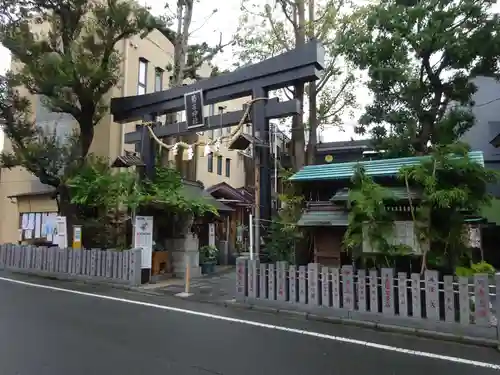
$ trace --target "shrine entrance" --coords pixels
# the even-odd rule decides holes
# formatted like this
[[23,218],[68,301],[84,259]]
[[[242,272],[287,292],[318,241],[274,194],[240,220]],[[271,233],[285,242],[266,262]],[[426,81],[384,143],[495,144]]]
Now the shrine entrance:
[[[137,121],[154,124],[152,131],[156,139],[235,126],[244,122],[252,123],[252,135],[240,133],[231,141],[232,149],[244,149],[253,144],[253,156],[256,160],[255,196],[254,215],[257,224],[270,222],[272,206],[269,135],[269,120],[301,114],[299,100],[295,99],[282,102],[275,98],[268,98],[269,91],[292,86],[298,83],[306,83],[319,79],[320,73],[324,68],[324,50],[321,44],[316,41],[312,41],[303,46],[259,63],[241,68],[229,73],[199,81],[192,84],[163,91],[131,97],[115,98],[111,99],[111,112],[115,122],[122,123]],[[139,124],[134,132],[125,134],[125,143],[135,144],[135,149],[139,153],[147,175],[153,176],[156,149],[148,128]],[[213,116],[205,116],[204,106],[251,96],[248,108]],[[186,121],[172,124],[164,124],[154,121],[160,116],[175,113],[183,110],[186,112]],[[255,225],[255,239],[260,238],[259,225]],[[255,254],[259,254],[260,241],[255,240]],[[145,268],[143,282],[147,282],[149,270]]]

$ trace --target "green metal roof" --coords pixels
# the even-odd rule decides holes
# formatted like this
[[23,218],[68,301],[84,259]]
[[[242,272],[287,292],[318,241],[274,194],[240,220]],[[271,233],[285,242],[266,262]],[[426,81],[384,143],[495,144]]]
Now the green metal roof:
[[[402,187],[393,187],[391,188],[387,188],[391,195],[388,199],[399,200],[408,200],[408,193],[406,188]],[[336,192],[336,194],[329,201],[336,202],[348,202],[349,188],[343,188]],[[416,191],[410,190],[410,197],[413,199],[418,199],[419,195]]]
[[302,215],[297,224],[297,226],[309,227],[313,226],[314,227],[343,226],[348,226],[348,213],[341,211],[305,211]]
[[[348,179],[352,177],[355,167],[359,164],[365,167],[366,174],[370,176],[396,176],[401,168],[407,166],[414,166],[429,158],[429,156],[424,156],[420,157],[414,157],[387,159],[359,161],[360,162],[334,163],[330,164],[306,166],[289,178],[292,181],[308,181],[337,180]],[[474,151],[469,153],[469,158],[473,161],[478,163],[484,166],[483,151]]]

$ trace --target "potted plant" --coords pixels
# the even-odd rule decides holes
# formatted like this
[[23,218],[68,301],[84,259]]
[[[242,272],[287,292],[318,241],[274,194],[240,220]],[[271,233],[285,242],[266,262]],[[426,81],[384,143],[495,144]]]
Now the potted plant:
[[215,270],[215,264],[216,266],[219,251],[216,247],[207,245],[200,248],[200,263],[202,274],[213,274]]

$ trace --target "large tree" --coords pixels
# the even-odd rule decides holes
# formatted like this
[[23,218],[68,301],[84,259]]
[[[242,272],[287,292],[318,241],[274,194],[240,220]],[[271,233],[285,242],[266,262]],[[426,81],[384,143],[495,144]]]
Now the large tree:
[[[120,41],[136,35],[145,35],[156,26],[156,21],[147,10],[133,2],[114,0],[93,1],[87,0],[4,0],[0,8],[0,42],[10,50],[15,67],[2,82],[3,94],[0,100],[0,116],[5,120],[4,131],[13,149],[2,154],[0,160],[3,167],[11,168],[21,166],[38,178],[43,183],[54,187],[57,193],[60,213],[68,217],[69,227],[75,214],[66,180],[84,161],[94,138],[94,128],[108,111],[109,91],[121,81],[121,55],[115,48]],[[78,125],[75,134],[67,139],[57,136],[55,131],[43,128],[35,122],[32,100],[38,97],[49,111],[70,114]]]
[[497,14],[491,11],[491,0],[421,0],[413,6],[398,5],[394,0],[367,6],[357,11],[351,23],[343,35],[341,46],[351,60],[358,68],[367,70],[369,76],[368,87],[374,95],[374,100],[360,120],[359,133],[364,134],[370,129],[378,145],[398,155],[426,154],[430,144],[449,144],[460,138],[475,122],[471,111],[472,97],[476,89],[472,79],[478,75],[497,76],[499,72],[500,42],[500,21]]
[[377,146],[387,151],[386,156],[428,155],[420,165],[401,169],[400,176],[407,189],[415,187],[423,194],[416,209],[409,198],[412,216],[421,245],[430,244],[430,248],[423,246],[422,271],[429,265],[436,267],[445,267],[452,272],[457,265],[466,265],[472,257],[462,235],[464,221],[467,215],[480,215],[482,207],[489,202],[488,184],[496,181],[496,175],[468,157],[469,146],[459,141],[475,123],[473,112],[473,96],[477,89],[473,78],[480,76],[498,77],[500,52],[500,19],[491,9],[491,0],[421,0],[412,6],[399,5],[393,0],[367,6],[357,11],[341,40],[341,47],[357,67],[368,71],[368,88],[373,92],[374,100],[360,120],[359,131],[362,135],[370,131]]
[[[306,116],[295,116],[292,123],[292,151],[294,168],[300,169],[304,164],[312,164],[317,141],[317,132],[319,127],[341,125],[341,116],[355,105],[355,98],[353,93],[354,79],[352,72],[346,65],[338,49],[338,41],[349,21],[348,10],[352,4],[348,1],[342,0],[276,0],[262,7],[249,0],[243,0],[244,13],[242,19],[243,28],[239,40],[241,49],[239,56],[242,64],[253,63],[269,58],[305,44],[308,40],[317,39],[325,46],[326,67],[320,80],[307,85],[299,84],[282,92],[287,96],[296,98],[302,101],[307,98]],[[305,133],[308,133],[309,142],[306,146]]]

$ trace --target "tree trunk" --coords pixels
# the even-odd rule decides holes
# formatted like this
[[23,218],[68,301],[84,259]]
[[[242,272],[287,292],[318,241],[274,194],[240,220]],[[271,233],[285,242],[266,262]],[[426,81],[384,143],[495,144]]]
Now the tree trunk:
[[[314,161],[317,142],[317,86],[315,81],[309,83],[309,119],[308,123],[309,129],[309,138],[307,148],[307,158],[306,163],[310,165],[314,164]],[[310,40],[314,39],[314,35],[315,30],[314,26],[315,12],[315,5],[314,0],[309,0],[309,16],[308,39]]]
[[71,197],[69,187],[63,184],[62,184],[57,188],[59,200],[58,202],[59,214],[61,216],[65,216],[67,224],[67,233],[68,247],[71,247],[73,243],[73,225],[77,224],[76,208],[74,204],[71,203]]
[[[305,88],[303,83],[298,85],[294,86],[294,98],[300,100],[301,103],[300,108],[300,113],[293,118],[292,125],[292,137],[293,159],[293,166],[295,170],[301,169],[305,164],[305,133],[303,117],[303,104]],[[305,42],[306,32],[305,9],[305,0],[295,0],[295,10],[298,21],[295,31],[295,41],[296,47],[304,46]]]

